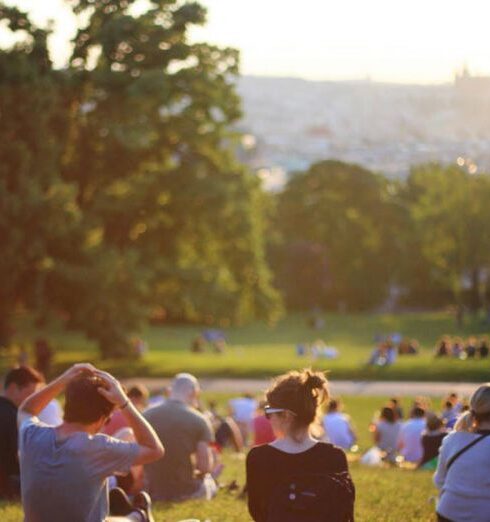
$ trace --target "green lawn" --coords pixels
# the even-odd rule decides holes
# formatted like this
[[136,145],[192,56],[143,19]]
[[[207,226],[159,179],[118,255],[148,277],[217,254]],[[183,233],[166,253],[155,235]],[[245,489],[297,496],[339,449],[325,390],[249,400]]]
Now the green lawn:
[[[413,521],[428,522],[434,520],[434,499],[437,493],[432,483],[432,473],[425,471],[412,471],[400,469],[372,469],[353,463],[351,469],[357,492],[356,509],[356,521],[361,522],[374,522]],[[175,522],[188,518],[196,518],[202,521],[217,522],[244,522],[250,520],[245,502],[237,498],[236,493],[229,493],[224,488],[212,502],[194,501],[181,504],[156,504],[156,522]],[[368,426],[374,414],[384,403],[387,398],[373,397],[343,396],[346,410],[353,418],[359,437],[360,453],[371,447],[372,442]],[[220,482],[226,484],[235,479],[242,487],[245,481],[244,456],[225,452],[224,459],[226,466]],[[0,522],[21,522],[23,512],[18,504],[12,505],[0,504]],[[207,394],[204,399],[217,399],[223,409],[229,394]],[[407,412],[411,398],[402,398],[402,405]],[[438,409],[440,405],[435,401],[433,408]]]
[[[227,332],[229,346],[225,354],[219,355],[209,352],[201,354],[191,354],[189,348],[191,341],[203,328],[193,326],[172,326],[148,327],[141,336],[148,342],[150,349],[142,361],[132,361],[100,360],[95,346],[80,335],[62,331],[51,331],[49,337],[56,348],[56,372],[76,361],[88,360],[114,372],[118,377],[139,376],[170,376],[182,370],[190,371],[200,376],[253,377],[270,376],[290,369],[312,365],[316,368],[329,369],[331,378],[338,379],[383,380],[427,380],[470,381],[479,382],[488,380],[490,360],[433,360],[433,348],[436,340],[445,333],[465,337],[471,334],[489,334],[490,326],[475,318],[469,318],[464,328],[458,330],[452,315],[442,312],[392,315],[361,314],[357,315],[326,315],[325,327],[317,332],[306,325],[305,316],[291,315],[272,327],[258,322],[246,326],[229,328]],[[366,367],[365,363],[373,347],[374,334],[399,332],[407,336],[417,338],[423,347],[420,356],[400,358],[391,368]],[[313,360],[308,357],[298,358],[295,353],[295,345],[299,342],[311,342],[319,338],[339,349],[341,356],[336,360]],[[28,326],[21,326],[17,335],[19,342],[29,343],[36,335]],[[15,349],[10,354],[2,357],[1,364],[4,368],[15,360]]]
[[[356,522],[427,522],[435,520],[433,498],[437,494],[432,484],[432,474],[425,471],[411,471],[392,469],[370,469],[354,464],[351,469],[357,492],[356,509]],[[236,494],[222,490],[212,502],[194,501],[176,505],[168,505],[156,504],[155,509],[156,522],[175,522],[188,518],[196,518],[203,522],[246,522],[250,520],[245,501],[236,498]],[[0,503],[0,521],[5,522],[22,522],[22,510],[18,504],[8,505]],[[227,469],[223,477],[223,481],[236,477],[243,485],[243,462],[228,456],[226,460]]]

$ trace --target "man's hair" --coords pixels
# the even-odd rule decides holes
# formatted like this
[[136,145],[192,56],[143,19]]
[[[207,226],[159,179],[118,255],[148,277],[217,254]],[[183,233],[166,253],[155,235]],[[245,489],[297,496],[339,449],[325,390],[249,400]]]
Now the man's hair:
[[199,388],[199,384],[197,378],[191,374],[187,373],[178,373],[174,378],[172,382],[172,393],[177,394],[188,394]]
[[413,407],[411,411],[411,417],[414,418],[422,418],[426,415],[426,411],[419,405],[417,405]]
[[5,389],[9,387],[10,384],[16,384],[19,388],[23,388],[30,384],[35,383],[43,383],[45,382],[42,374],[33,368],[28,366],[20,366],[9,371],[5,377],[4,386]]
[[145,386],[140,384],[136,384],[129,388],[129,389],[127,393],[128,398],[133,399],[148,400],[149,396],[149,392],[148,390]]
[[64,421],[72,423],[90,424],[110,415],[114,409],[114,404],[109,401],[100,393],[98,389],[105,386],[104,382],[98,377],[89,375],[83,375],[68,383],[65,394]]

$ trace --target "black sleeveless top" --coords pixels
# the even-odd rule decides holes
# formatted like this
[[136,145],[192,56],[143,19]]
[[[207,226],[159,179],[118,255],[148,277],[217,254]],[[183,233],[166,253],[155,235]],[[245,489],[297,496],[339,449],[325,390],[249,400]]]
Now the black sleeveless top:
[[279,482],[290,476],[300,473],[336,473],[348,471],[347,459],[343,450],[328,443],[319,442],[304,452],[293,454],[287,453],[269,445],[253,447],[247,456],[246,464],[248,499],[248,506],[250,515],[255,522],[262,522],[266,520],[268,509],[268,503],[272,493]]

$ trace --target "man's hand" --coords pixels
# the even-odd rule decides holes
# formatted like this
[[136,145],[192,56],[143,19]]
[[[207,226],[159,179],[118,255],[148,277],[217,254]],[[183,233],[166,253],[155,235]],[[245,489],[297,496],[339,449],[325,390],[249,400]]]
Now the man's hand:
[[119,407],[123,407],[129,400],[121,385],[118,380],[114,378],[111,374],[100,370],[96,370],[94,374],[103,381],[104,385],[98,388],[99,393],[105,397],[109,401]]
[[94,375],[97,370],[94,366],[88,363],[83,363],[79,364],[75,364],[56,379],[30,396],[20,405],[18,413],[18,425],[28,416],[37,416],[49,403],[53,399],[59,394],[63,392],[68,384],[74,379],[83,374],[90,374]]
[[88,374],[94,374],[97,370],[92,364],[88,363],[79,363],[74,365],[64,372],[61,376],[62,381],[66,384],[70,382],[79,376],[85,373]]

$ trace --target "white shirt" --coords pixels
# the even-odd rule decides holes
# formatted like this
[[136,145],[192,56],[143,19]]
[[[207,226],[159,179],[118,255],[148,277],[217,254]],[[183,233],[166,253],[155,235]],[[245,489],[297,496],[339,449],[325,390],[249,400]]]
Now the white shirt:
[[398,438],[398,446],[402,445],[400,453],[406,461],[415,463],[420,461],[423,456],[423,449],[421,440],[422,434],[426,426],[426,422],[425,418],[413,418],[403,423]]
[[440,495],[437,510],[439,514],[456,522],[490,522],[490,436],[480,441],[455,460],[447,472],[447,464],[451,457],[464,447],[481,435],[477,433],[461,432],[451,432],[443,440],[439,453],[438,467],[434,477],[434,482],[440,491]]
[[339,412],[326,413],[323,420],[323,424],[326,436],[331,443],[344,449],[349,449],[354,444],[355,440],[351,430],[348,416]]
[[62,424],[63,420],[63,414],[62,409],[59,403],[56,399],[52,399],[48,404],[40,413],[38,416],[39,420],[43,423],[50,426],[56,427]]
[[229,401],[233,414],[234,420],[238,422],[248,423],[252,422],[255,412],[257,408],[257,401],[251,398],[241,397]]

